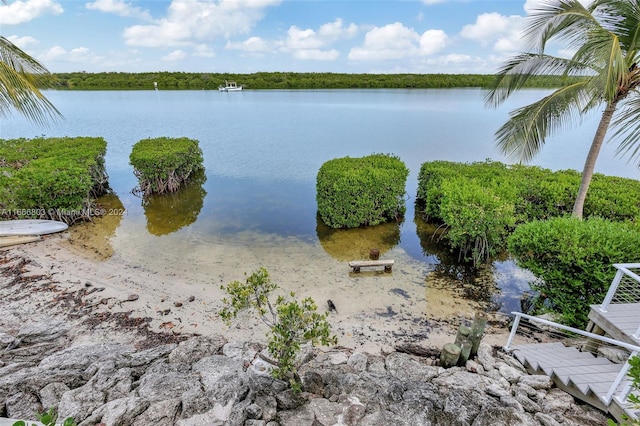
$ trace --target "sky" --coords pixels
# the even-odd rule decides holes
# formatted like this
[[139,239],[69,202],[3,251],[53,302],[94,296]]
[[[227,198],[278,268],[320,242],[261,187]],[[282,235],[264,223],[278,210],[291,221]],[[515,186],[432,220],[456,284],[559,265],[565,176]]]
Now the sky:
[[4,0],[0,5],[0,34],[38,60],[51,72],[156,72],[160,71],[238,73],[271,72],[399,73],[495,73],[505,60],[523,50],[521,31],[527,15],[541,0],[158,0],[137,1],[116,0]]

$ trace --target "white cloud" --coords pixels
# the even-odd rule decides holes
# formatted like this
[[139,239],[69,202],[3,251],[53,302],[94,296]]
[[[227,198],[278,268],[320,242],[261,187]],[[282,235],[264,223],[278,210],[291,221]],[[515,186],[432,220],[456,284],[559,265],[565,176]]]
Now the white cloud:
[[38,45],[40,41],[30,36],[25,36],[21,37],[13,35],[15,36],[8,36],[7,39],[16,46],[23,50],[32,46]]
[[284,42],[284,49],[294,50],[301,49],[314,49],[328,46],[341,39],[349,39],[355,36],[358,31],[358,27],[352,23],[346,27],[341,19],[336,19],[335,21],[321,25],[317,32],[312,29],[301,29],[296,26],[291,26],[287,32],[287,38]]
[[193,47],[193,56],[197,57],[210,58],[215,56],[214,52],[208,45],[204,44],[200,44]]
[[431,55],[440,51],[447,45],[448,39],[447,34],[440,30],[430,30],[426,31],[421,35],[414,30],[406,27],[399,22],[381,27],[376,27],[372,29],[366,34],[363,47],[357,47],[350,50],[349,57],[350,60],[361,61],[365,61],[399,59],[410,57]]
[[270,43],[266,41],[260,37],[254,36],[240,42],[234,42],[228,41],[225,47],[226,49],[239,50],[251,53],[262,53],[269,52],[273,50]]
[[448,42],[448,38],[445,32],[441,30],[428,30],[423,33],[420,39],[420,50],[422,54],[427,55],[431,55],[443,50],[446,46]]
[[349,39],[355,36],[358,31],[358,27],[353,23],[346,26],[341,19],[336,19],[335,21],[321,25],[317,31],[310,29],[301,29],[296,26],[291,26],[287,32],[287,37],[283,42],[279,42],[280,50],[291,53],[296,59],[305,60],[310,60],[331,61],[337,59],[341,53],[335,49],[327,49],[334,43],[343,39]]
[[66,50],[60,46],[54,46],[44,53],[41,57],[43,63],[56,61],[57,62],[67,62],[83,64],[94,62],[99,59],[89,48],[83,47],[75,48],[69,51]]
[[426,5],[431,5],[441,3],[443,3],[449,0],[422,0],[422,4],[423,3]]
[[334,49],[329,50],[309,49],[303,49],[295,52],[293,56],[297,59],[304,60],[329,61],[333,61],[337,59],[340,54],[338,50]]
[[187,55],[183,50],[175,50],[162,57],[162,60],[170,62],[175,62],[183,60]]
[[287,32],[286,48],[294,50],[301,49],[312,49],[320,47],[326,43],[319,38],[318,38],[314,30],[310,29],[302,30],[295,26],[291,26]]
[[25,0],[23,1],[15,1],[0,5],[0,25],[16,25],[28,22],[37,18],[48,14],[57,15],[63,13],[64,10],[60,4],[53,0]]
[[86,8],[92,10],[96,10],[101,12],[110,13],[125,17],[133,17],[151,21],[152,19],[150,13],[138,7],[133,6],[129,3],[127,3],[122,0],[96,0],[93,2],[86,4]]
[[337,19],[333,22],[321,25],[318,32],[320,36],[325,40],[329,42],[336,41],[340,39],[349,39],[355,36],[358,32],[358,27],[356,24],[352,23],[345,27],[343,23],[342,19]]
[[478,16],[475,23],[464,26],[460,33],[461,37],[477,41],[483,46],[492,46],[494,50],[502,52],[514,52],[521,50],[522,38],[522,31],[524,22],[524,18],[518,15],[506,16],[495,12],[491,13],[485,13]]
[[161,19],[150,25],[137,25],[126,28],[123,34],[127,45],[152,47],[185,46],[198,42],[205,42],[220,37],[228,38],[233,35],[246,34],[264,17],[264,11],[267,7],[279,4],[281,0],[262,0],[258,1],[240,0],[220,0],[216,2],[195,0],[173,0],[168,10],[166,18]]

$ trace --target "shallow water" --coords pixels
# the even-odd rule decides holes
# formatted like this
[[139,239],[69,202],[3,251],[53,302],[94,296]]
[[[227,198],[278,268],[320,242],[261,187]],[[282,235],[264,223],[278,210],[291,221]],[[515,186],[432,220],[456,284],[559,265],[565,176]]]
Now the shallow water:
[[[519,298],[533,276],[505,257],[477,270],[466,268],[436,243],[435,230],[415,215],[413,207],[420,164],[431,160],[482,161],[488,158],[508,162],[494,147],[493,134],[507,118],[510,109],[540,97],[544,91],[527,91],[499,110],[487,110],[482,103],[482,91],[473,89],[425,90],[245,91],[237,94],[206,91],[173,91],[51,92],[47,94],[64,115],[66,120],[47,129],[37,129],[22,119],[1,120],[0,138],[47,136],[104,136],[108,144],[106,163],[114,193],[101,201],[108,215],[76,229],[75,241],[108,260],[136,263],[160,270],[169,270],[182,279],[196,276],[218,282],[237,279],[263,265],[289,280],[309,280],[315,284],[295,283],[298,290],[311,292],[310,287],[347,286],[369,279],[381,280],[394,287],[374,289],[357,304],[367,303],[389,316],[395,307],[376,305],[374,296],[390,292],[400,303],[410,297],[416,309],[447,317],[454,311],[456,302],[506,312],[519,309]],[[407,214],[403,222],[356,230],[331,230],[318,221],[315,199],[315,177],[321,164],[335,157],[369,155],[378,152],[397,154],[411,170],[407,184]],[[205,172],[179,193],[142,199],[130,192],[137,184],[127,158],[134,143],[143,138],[164,136],[197,138],[204,152]],[[582,168],[597,116],[572,133],[551,140],[534,164],[553,169]],[[382,257],[396,260],[393,273],[367,272],[354,276],[345,262],[366,257],[372,247],[380,250]],[[614,158],[612,145],[605,145],[598,164],[599,173],[638,178],[637,170]],[[332,293],[326,287],[319,297]]]

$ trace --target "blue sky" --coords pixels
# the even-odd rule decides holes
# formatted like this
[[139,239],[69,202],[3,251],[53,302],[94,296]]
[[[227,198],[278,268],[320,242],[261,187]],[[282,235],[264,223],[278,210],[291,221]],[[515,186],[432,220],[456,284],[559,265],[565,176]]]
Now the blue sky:
[[522,50],[520,33],[527,11],[543,0],[184,0],[131,1],[123,0],[64,1],[60,0],[7,0],[5,4],[0,3],[0,34],[40,61],[52,72],[103,72],[107,71],[128,72],[162,71],[251,73],[262,71],[375,73],[493,73],[505,59]]

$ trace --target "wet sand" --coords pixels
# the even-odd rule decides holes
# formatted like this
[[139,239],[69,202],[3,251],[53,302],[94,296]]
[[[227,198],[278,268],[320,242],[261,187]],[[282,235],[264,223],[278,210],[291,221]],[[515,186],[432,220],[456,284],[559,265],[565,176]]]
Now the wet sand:
[[[482,308],[478,303],[467,300],[424,264],[413,260],[400,249],[392,248],[383,257],[396,260],[393,271],[365,270],[358,274],[352,273],[346,262],[338,262],[319,247],[288,241],[278,241],[268,235],[261,240],[251,236],[251,249],[247,250],[241,235],[236,236],[237,244],[214,242],[196,236],[181,244],[181,239],[141,238],[126,240],[126,231],[113,235],[113,225],[107,217],[102,221],[74,226],[64,233],[48,236],[43,241],[0,249],[0,257],[27,260],[26,273],[45,277],[35,283],[52,282],[60,289],[55,292],[31,291],[11,302],[13,307],[21,306],[25,313],[42,314],[42,306],[47,306],[50,314],[73,314],[74,318],[94,319],[92,328],[81,339],[98,341],[123,336],[116,321],[96,328],[101,319],[125,314],[153,332],[175,334],[223,334],[230,340],[264,342],[267,329],[258,319],[245,315],[228,328],[218,317],[224,295],[220,287],[234,280],[240,280],[261,266],[266,267],[273,281],[279,285],[283,293],[295,292],[298,297],[312,297],[322,311],[328,310],[327,300],[331,299],[338,310],[328,316],[339,345],[372,353],[387,352],[399,345],[409,343],[431,348],[441,348],[443,344],[453,342],[459,321],[472,319],[475,311]],[[503,316],[492,316],[484,341],[498,345],[504,344],[508,332]],[[68,304],[56,303],[60,293],[81,294],[81,300],[72,311]],[[1,295],[11,300],[11,291],[3,286]]]

